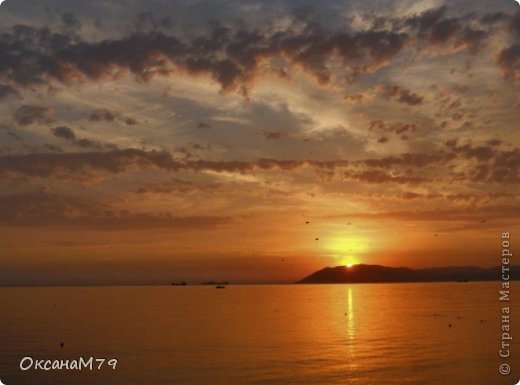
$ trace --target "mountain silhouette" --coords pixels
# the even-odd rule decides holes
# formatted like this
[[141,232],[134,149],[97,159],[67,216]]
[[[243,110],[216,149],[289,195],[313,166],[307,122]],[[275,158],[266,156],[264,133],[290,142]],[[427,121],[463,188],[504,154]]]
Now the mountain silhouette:
[[[414,282],[447,282],[488,281],[502,280],[502,270],[501,266],[490,268],[484,268],[472,266],[460,267],[451,267],[418,269],[416,270],[404,267],[388,267],[377,265],[358,264],[348,268],[345,266],[327,267],[321,270],[317,271],[297,282],[298,283],[381,283]],[[510,266],[510,280],[520,280],[520,266]]]

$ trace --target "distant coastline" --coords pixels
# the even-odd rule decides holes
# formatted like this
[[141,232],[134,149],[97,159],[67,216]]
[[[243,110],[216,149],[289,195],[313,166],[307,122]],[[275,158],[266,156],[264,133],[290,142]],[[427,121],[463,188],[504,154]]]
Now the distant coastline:
[[[328,284],[355,283],[387,283],[458,282],[462,284],[469,282],[502,281],[502,267],[498,266],[490,268],[471,266],[413,269],[405,267],[391,267],[376,265],[357,264],[350,267],[344,266],[326,267],[311,274],[299,280],[272,280],[252,281],[236,279],[232,282],[227,280],[189,280],[166,281],[167,280],[142,282],[130,281],[97,281],[85,279],[37,280],[27,280],[15,282],[11,279],[7,280],[0,279],[0,288],[29,288],[45,287],[49,288],[72,287],[159,287],[163,286],[174,287],[190,287],[258,285]],[[520,265],[510,266],[509,277],[511,281],[520,280]]]
[[[474,281],[499,281],[501,278],[501,267],[484,268],[472,266],[417,269],[412,269],[404,267],[388,267],[377,265],[369,265],[362,264],[349,267],[344,266],[328,267],[315,272],[295,283],[299,284],[356,283],[396,283],[419,282],[460,282],[462,283]],[[520,280],[520,266],[511,266],[510,274],[511,280]]]

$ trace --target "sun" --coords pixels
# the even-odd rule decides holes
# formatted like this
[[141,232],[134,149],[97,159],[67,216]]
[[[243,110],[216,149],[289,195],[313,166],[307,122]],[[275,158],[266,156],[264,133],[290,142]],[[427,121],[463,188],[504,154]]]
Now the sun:
[[340,261],[340,265],[344,266],[349,269],[350,269],[360,262],[363,258],[363,254],[368,250],[368,245],[370,244],[370,240],[362,236],[334,236],[327,242],[326,247],[330,252],[330,256]]

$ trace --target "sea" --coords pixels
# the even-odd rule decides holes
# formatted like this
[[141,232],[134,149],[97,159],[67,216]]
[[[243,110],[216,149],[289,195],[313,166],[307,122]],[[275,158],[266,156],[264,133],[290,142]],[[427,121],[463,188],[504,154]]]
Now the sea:
[[[6,385],[82,385],[259,384],[451,385],[514,385],[520,378],[520,292],[513,283],[509,301],[499,301],[500,282],[451,283],[302,285],[228,285],[223,290],[210,286],[42,287],[0,288],[0,382]],[[507,324],[502,317],[503,307],[508,307],[510,312]],[[498,356],[501,350],[510,354],[507,358]],[[509,328],[509,335],[503,335],[506,323]],[[507,349],[502,347],[502,341],[510,345]],[[85,363],[76,370],[77,363]]]

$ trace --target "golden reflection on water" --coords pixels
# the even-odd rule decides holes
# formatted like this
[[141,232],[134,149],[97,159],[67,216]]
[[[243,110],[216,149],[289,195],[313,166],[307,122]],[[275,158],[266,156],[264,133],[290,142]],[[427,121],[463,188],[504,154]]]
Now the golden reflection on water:
[[[453,385],[509,385],[508,378],[499,376],[497,346],[500,336],[496,282],[480,283],[346,285],[306,285],[228,286],[225,291],[206,286],[168,287],[32,288],[0,288],[0,376],[6,384],[29,385],[75,384],[82,385],[144,383],[148,385],[248,384],[365,385]],[[20,372],[19,367],[20,357],[32,355],[38,358],[70,358],[89,354],[119,358],[118,371],[43,373],[39,371]],[[520,295],[513,296],[512,308],[520,309]],[[515,371],[520,367],[518,357],[510,361]],[[520,330],[519,317],[513,319],[515,330]],[[520,351],[520,344],[515,339],[513,351]]]
[[348,339],[347,343],[348,349],[348,354],[350,361],[349,366],[353,371],[357,366],[354,359],[355,357],[355,325],[354,304],[352,290],[349,286],[347,297],[347,310],[348,308],[347,317],[347,335]]
[[354,309],[352,292],[352,288],[350,286],[348,289],[348,311],[347,318],[348,332],[348,336],[349,342],[353,341],[355,337],[355,333],[354,314]]

